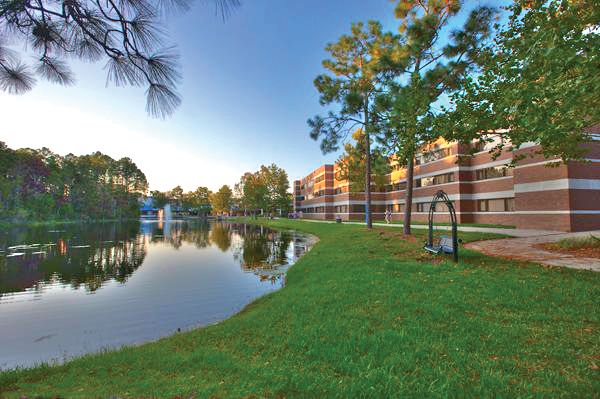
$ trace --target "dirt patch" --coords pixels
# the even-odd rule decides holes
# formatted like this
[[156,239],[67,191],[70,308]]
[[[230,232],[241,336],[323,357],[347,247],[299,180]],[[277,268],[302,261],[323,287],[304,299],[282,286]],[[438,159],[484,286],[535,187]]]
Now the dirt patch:
[[533,247],[551,252],[569,255],[576,256],[576,257],[595,258],[600,259],[600,247],[593,247],[571,248],[564,248],[559,246],[554,243],[544,243],[535,245]]

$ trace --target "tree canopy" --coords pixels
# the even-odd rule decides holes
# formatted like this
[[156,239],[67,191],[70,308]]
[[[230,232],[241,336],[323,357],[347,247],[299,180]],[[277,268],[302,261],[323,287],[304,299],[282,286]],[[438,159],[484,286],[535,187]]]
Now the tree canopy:
[[139,216],[139,198],[147,191],[148,183],[144,174],[130,158],[124,158],[117,160],[99,152],[88,155],[78,156],[71,154],[62,157],[46,148],[36,150],[27,148],[12,150],[0,141],[0,214],[3,219],[22,221],[23,220],[104,219],[130,218]]
[[231,189],[228,185],[223,185],[217,192],[213,193],[210,197],[210,202],[213,211],[219,213],[223,213],[230,212],[231,208],[233,204],[233,193]]
[[258,210],[262,210],[266,212],[274,212],[280,210],[283,212],[288,212],[291,206],[291,193],[288,193],[289,187],[289,182],[287,174],[283,169],[274,164],[267,166],[262,166],[257,172],[247,172],[241,177],[240,182],[235,185],[235,189],[236,195],[241,207],[255,214]]
[[516,0],[508,9],[510,14],[507,25],[500,28],[493,42],[487,48],[483,72],[471,77],[463,89],[454,95],[450,115],[443,127],[448,138],[466,142],[476,139],[483,141],[497,141],[496,155],[511,142],[513,150],[528,142],[540,144],[542,154],[548,158],[558,157],[564,161],[581,158],[584,154],[581,143],[590,140],[585,128],[600,121],[600,8],[597,1],[587,0],[577,1],[549,0]]

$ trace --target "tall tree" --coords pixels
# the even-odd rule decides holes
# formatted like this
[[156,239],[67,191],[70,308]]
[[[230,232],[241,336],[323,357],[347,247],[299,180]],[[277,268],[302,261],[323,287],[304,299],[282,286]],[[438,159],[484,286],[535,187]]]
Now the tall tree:
[[262,210],[266,212],[270,212],[280,210],[283,212],[288,212],[291,205],[291,194],[288,193],[289,187],[289,182],[287,174],[283,169],[274,164],[268,166],[262,165],[260,169],[254,173],[248,172],[241,177],[240,182],[235,185],[235,193],[240,204],[244,209],[249,210],[255,215],[257,210]]
[[261,179],[266,186],[267,192],[266,205],[267,203],[267,211],[272,212],[279,210],[283,212],[289,211],[291,201],[288,191],[290,186],[289,183],[288,176],[284,169],[280,168],[274,164],[267,166],[262,165],[259,174],[261,175]]
[[184,192],[181,186],[179,185],[170,190],[169,194],[169,198],[178,206],[183,206]]
[[268,203],[268,190],[264,180],[264,176],[258,172],[253,173],[247,172],[240,178],[240,182],[236,184],[235,189],[241,205],[244,209],[251,212],[254,217],[256,217],[256,212],[261,209],[263,210],[267,209]]
[[229,212],[231,208],[232,204],[232,199],[233,193],[228,185],[223,185],[219,190],[211,195],[210,200],[213,211],[221,213]]
[[495,11],[487,7],[478,7],[471,11],[462,28],[449,31],[448,26],[461,10],[461,0],[400,0],[396,7],[396,17],[400,20],[399,34],[396,38],[396,58],[387,58],[381,59],[391,78],[387,83],[387,91],[378,96],[376,109],[381,112],[379,127],[384,134],[385,141],[399,163],[405,165],[407,170],[404,218],[404,234],[411,234],[411,223],[414,171],[414,158],[419,148],[431,141],[436,139],[439,133],[433,130],[436,113],[435,108],[442,97],[458,89],[470,70],[477,64],[481,56],[480,48],[490,34],[492,21]]
[[[102,0],[71,0],[67,1],[47,0],[26,1],[22,0],[1,0],[0,5],[0,89],[11,94],[19,94],[31,90],[35,83],[35,75],[51,82],[63,85],[72,85],[75,79],[68,65],[69,58],[76,58],[88,62],[106,60],[107,82],[120,86],[146,86],[147,110],[152,116],[164,117],[172,113],[181,101],[176,89],[181,77],[178,66],[178,57],[174,47],[164,45],[166,37],[161,26],[164,14],[188,7],[190,0]],[[32,50],[37,60],[33,68],[22,61],[17,52],[8,47],[9,41],[24,44]],[[213,0],[224,17],[240,0]]]
[[183,194],[182,201],[184,207],[197,213],[201,213],[205,214],[210,212],[211,204],[211,199],[212,192],[206,187],[199,186],[195,191],[193,191]]
[[336,42],[325,47],[331,58],[323,61],[323,65],[332,75],[324,74],[317,77],[314,83],[320,94],[320,104],[325,105],[335,105],[335,111],[330,111],[326,117],[316,116],[308,121],[312,138],[316,140],[321,139],[321,148],[324,153],[339,150],[339,143],[344,141],[358,128],[362,128],[365,135],[364,145],[365,155],[365,220],[368,228],[372,228],[371,211],[371,153],[372,137],[375,133],[372,112],[375,98],[385,77],[379,61],[383,57],[390,57],[394,38],[391,33],[383,33],[381,24],[371,20],[366,27],[361,23],[352,24],[351,35],[344,35]]
[[564,161],[581,158],[584,154],[581,143],[590,140],[585,128],[600,121],[600,8],[597,1],[589,0],[574,1],[552,0],[517,0],[508,8],[510,15],[507,24],[502,27],[494,42],[490,44],[483,72],[468,82],[464,89],[453,96],[453,110],[445,126],[449,138],[467,142],[476,139],[486,142],[498,139],[496,148],[491,151],[497,155],[510,143],[514,149],[527,142],[534,142],[541,145],[541,153],[548,158],[558,157]]

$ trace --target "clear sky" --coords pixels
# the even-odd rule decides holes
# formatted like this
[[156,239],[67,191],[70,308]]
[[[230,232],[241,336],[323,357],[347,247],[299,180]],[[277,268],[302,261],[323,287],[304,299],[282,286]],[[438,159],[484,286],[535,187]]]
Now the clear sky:
[[102,64],[71,64],[77,76],[77,86],[65,88],[40,81],[33,91],[21,96],[10,96],[1,92],[2,128],[0,139],[12,148],[25,147],[39,148],[45,146],[60,154],[84,154],[98,150],[115,158],[130,156],[146,174],[152,189],[167,190],[179,184],[187,191],[203,185],[215,190],[223,184],[233,185],[244,172],[257,170],[261,164],[275,163],[287,171],[291,181],[305,175],[323,163],[335,161],[337,154],[323,155],[317,142],[310,139],[306,119],[323,111],[312,81],[322,71],[321,62],[326,56],[324,46],[349,30],[351,22],[377,19],[394,30],[393,3],[387,0],[243,0],[243,5],[224,23],[214,12],[214,8],[198,0],[188,13],[170,18],[168,24],[171,39],[179,48],[184,79],[180,87],[183,103],[174,116],[165,120],[152,119],[145,112],[144,88],[105,88],[106,75]]

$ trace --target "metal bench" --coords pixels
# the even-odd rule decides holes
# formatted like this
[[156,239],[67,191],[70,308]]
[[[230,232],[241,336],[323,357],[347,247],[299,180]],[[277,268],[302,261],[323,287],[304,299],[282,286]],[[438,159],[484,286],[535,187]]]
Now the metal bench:
[[425,250],[430,252],[434,254],[444,253],[446,254],[450,254],[454,253],[453,241],[452,238],[445,236],[440,236],[439,240],[437,245],[432,245],[430,247],[427,243],[424,247]]

